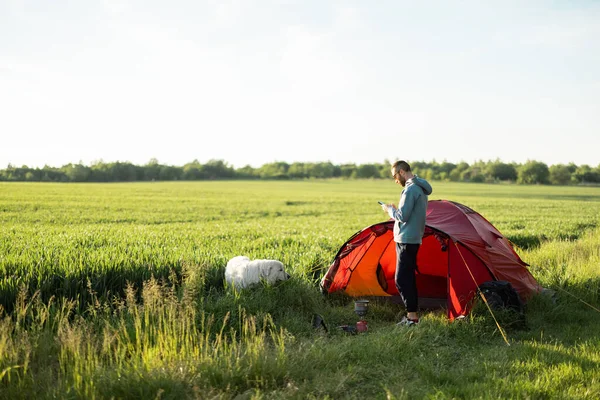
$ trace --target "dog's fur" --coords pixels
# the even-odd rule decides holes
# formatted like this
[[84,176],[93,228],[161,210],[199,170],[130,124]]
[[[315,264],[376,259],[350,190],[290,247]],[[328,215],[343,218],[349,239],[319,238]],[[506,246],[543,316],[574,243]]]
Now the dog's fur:
[[227,283],[238,288],[245,288],[257,284],[263,280],[270,284],[289,279],[290,275],[285,272],[283,264],[277,260],[264,260],[266,259],[251,260],[245,256],[237,256],[228,261],[225,271],[225,278]]

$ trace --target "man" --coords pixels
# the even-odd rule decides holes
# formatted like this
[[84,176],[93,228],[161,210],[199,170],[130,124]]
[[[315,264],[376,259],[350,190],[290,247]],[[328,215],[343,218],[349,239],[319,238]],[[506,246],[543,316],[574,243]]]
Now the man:
[[404,161],[397,161],[391,167],[391,172],[396,183],[403,187],[398,208],[391,204],[383,204],[382,208],[395,221],[394,228],[394,239],[396,246],[397,263],[395,277],[395,283],[406,307],[407,315],[397,324],[409,326],[418,324],[419,320],[418,313],[418,299],[415,273],[417,269],[417,255],[424,232],[428,198],[432,191],[431,185],[425,180],[414,175],[411,171],[410,165]]

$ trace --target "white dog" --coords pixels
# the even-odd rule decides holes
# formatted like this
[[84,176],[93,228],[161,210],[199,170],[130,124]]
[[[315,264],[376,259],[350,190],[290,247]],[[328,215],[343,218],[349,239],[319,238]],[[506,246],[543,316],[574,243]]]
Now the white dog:
[[225,272],[225,277],[228,284],[233,285],[237,288],[245,288],[258,283],[263,280],[270,284],[289,279],[291,276],[284,271],[284,266],[279,260],[267,260],[263,259],[255,260],[251,260],[245,256],[237,256],[228,261]]

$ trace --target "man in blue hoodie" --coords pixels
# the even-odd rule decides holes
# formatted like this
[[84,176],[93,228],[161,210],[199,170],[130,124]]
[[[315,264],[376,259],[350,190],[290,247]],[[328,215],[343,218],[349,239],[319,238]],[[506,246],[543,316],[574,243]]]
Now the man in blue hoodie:
[[418,298],[415,273],[417,269],[417,254],[424,234],[428,197],[432,192],[432,187],[426,180],[418,177],[411,172],[410,165],[404,161],[397,161],[391,167],[391,172],[396,183],[404,187],[402,191],[399,204],[397,208],[392,204],[385,204],[381,206],[395,222],[394,227],[394,239],[396,246],[397,263],[395,277],[395,284],[406,306],[407,314],[398,324],[410,326],[419,323],[418,310]]

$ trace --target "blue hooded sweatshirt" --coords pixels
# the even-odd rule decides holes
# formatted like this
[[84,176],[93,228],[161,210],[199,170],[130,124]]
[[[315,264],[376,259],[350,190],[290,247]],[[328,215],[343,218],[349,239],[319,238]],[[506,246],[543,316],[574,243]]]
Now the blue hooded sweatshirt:
[[432,192],[432,186],[424,179],[420,178],[415,176],[407,181],[401,195],[398,208],[392,207],[388,207],[388,213],[390,217],[395,220],[394,229],[394,241],[398,243],[407,244],[421,244],[424,231],[428,201],[428,197]]

